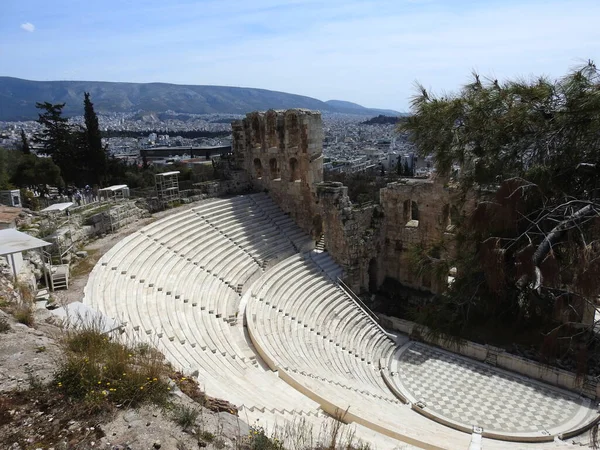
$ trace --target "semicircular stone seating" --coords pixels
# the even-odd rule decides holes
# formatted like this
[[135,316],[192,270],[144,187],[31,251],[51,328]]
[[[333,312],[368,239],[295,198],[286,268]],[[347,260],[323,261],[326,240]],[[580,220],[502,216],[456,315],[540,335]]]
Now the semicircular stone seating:
[[[318,404],[290,387],[271,372],[261,367],[245,340],[237,313],[244,286],[259,278],[265,267],[292,254],[311,241],[300,229],[292,229],[290,220],[264,193],[207,202],[160,220],[125,238],[104,255],[92,271],[84,291],[84,302],[125,324],[128,335],[137,342],[148,342],[161,349],[174,368],[197,374],[199,381],[210,395],[225,398],[240,407],[271,414],[296,414],[314,416],[318,414]],[[285,234],[280,231],[285,228],[292,232]]]
[[[324,255],[311,253],[293,256],[279,264],[251,286],[245,310],[249,334],[261,357],[289,383],[318,402],[330,414],[346,410],[352,420],[413,444],[426,446],[443,443],[446,448],[470,448],[469,434],[475,429],[483,429],[484,436],[513,441],[551,442],[557,435],[584,428],[599,417],[591,402],[570,392],[555,388],[422,344],[410,341],[400,347],[342,290],[332,280],[336,277],[322,268],[330,266]],[[486,441],[485,448],[509,448],[508,442]],[[430,418],[445,425],[439,426]]]
[[[195,376],[209,395],[226,399],[244,411],[245,420],[261,419],[261,424],[307,420],[318,430],[327,414],[345,416],[344,421],[354,423],[361,437],[366,437],[379,448],[394,448],[395,438],[409,444],[431,448],[470,448],[472,435],[464,432],[476,425],[513,438],[548,440],[554,435],[590,421],[590,406],[573,395],[537,384],[523,384],[523,379],[477,364],[414,342],[399,346],[336,282],[342,271],[327,253],[316,251],[311,240],[265,193],[205,201],[155,222],[120,241],[94,267],[84,291],[84,302],[126,325],[127,336],[136,342],[146,342],[159,347],[173,367]],[[477,372],[471,381],[487,387],[478,394],[497,392],[505,394],[514,388],[530,394],[537,408],[549,407],[569,412],[549,414],[520,428],[502,421],[503,416],[480,398],[469,397],[468,387],[457,388],[463,375]],[[495,376],[503,383],[500,391],[481,378]],[[485,448],[511,448],[508,442],[488,441]],[[512,413],[529,414],[522,401]]]

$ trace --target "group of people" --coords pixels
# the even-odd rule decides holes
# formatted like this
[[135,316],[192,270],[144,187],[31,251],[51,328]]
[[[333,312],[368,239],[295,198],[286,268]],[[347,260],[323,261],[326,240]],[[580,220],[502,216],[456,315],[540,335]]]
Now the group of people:
[[92,189],[89,185],[85,185],[85,187],[81,189],[73,186],[70,186],[64,189],[63,193],[59,187],[59,194],[67,197],[69,201],[77,203],[78,206],[96,201],[97,201],[97,189]]
[[87,204],[98,200],[98,192],[97,188],[93,188],[89,185],[87,185],[83,188],[79,188],[75,186],[68,186],[64,188],[59,187],[57,188],[53,188],[43,185],[37,186],[30,190],[33,192],[34,196],[41,199],[58,200],[73,202],[80,206],[83,204]]

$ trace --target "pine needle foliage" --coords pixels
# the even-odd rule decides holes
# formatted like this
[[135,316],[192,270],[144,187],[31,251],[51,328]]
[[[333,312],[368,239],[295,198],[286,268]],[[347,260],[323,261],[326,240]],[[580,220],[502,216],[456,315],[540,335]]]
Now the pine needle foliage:
[[[589,314],[600,291],[600,124],[600,73],[592,61],[573,70],[561,79],[551,80],[544,77],[503,81],[484,79],[477,73],[458,93],[436,96],[419,85],[411,104],[413,114],[398,127],[408,133],[422,156],[433,155],[438,175],[457,188],[459,194],[456,207],[466,213],[455,229],[456,251],[448,257],[448,267],[456,267],[457,275],[448,292],[438,301],[422,310],[421,317],[428,325],[442,326],[445,332],[465,332],[478,324],[521,330],[532,328],[540,331],[539,343],[543,342],[554,358],[567,351],[578,353],[579,348],[589,344],[590,333],[581,330],[583,322],[590,330],[593,324]],[[550,345],[549,341],[558,340],[566,345]],[[421,262],[431,259],[422,252]],[[417,265],[422,270],[427,264]]]

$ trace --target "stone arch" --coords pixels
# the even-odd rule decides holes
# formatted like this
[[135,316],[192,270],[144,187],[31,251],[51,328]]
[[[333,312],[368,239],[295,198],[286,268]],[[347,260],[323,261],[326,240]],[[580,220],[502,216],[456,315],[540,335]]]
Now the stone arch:
[[314,238],[318,241],[321,237],[323,235],[324,229],[323,224],[323,220],[320,214],[316,214],[313,218],[312,223],[312,233]]
[[269,166],[271,179],[276,179],[280,177],[279,175],[279,171],[278,162],[276,158],[271,158],[269,161]]
[[442,212],[441,223],[443,230],[451,225],[450,209],[450,205],[446,204],[442,207]]
[[298,113],[294,110],[286,111],[285,118],[286,146],[288,148],[292,148],[297,147],[300,143],[300,135]]
[[289,161],[290,177],[290,181],[294,181],[302,179],[301,178],[298,161],[296,158],[292,157]]
[[409,221],[411,216],[411,204],[410,200],[405,200],[403,203],[403,218],[405,223]]
[[419,219],[419,213],[418,204],[414,201],[412,201],[410,207],[411,220],[415,220],[418,221]]
[[456,205],[452,205],[450,208],[450,221],[452,225],[456,225],[459,221],[461,216],[461,213]]
[[258,115],[254,114],[252,118],[251,126],[253,139],[253,148],[262,148],[262,134],[261,130],[262,126],[261,121]]
[[369,279],[368,282],[368,286],[369,292],[374,293],[378,290],[378,266],[376,258],[372,258],[369,262],[368,271],[368,275]]
[[422,287],[428,290],[431,290],[432,286],[432,274],[431,272],[426,270],[422,275],[421,279],[421,283]]
[[263,174],[263,170],[261,161],[259,158],[255,158],[253,162],[254,164],[254,169],[256,178],[262,178]]
[[278,141],[277,118],[277,113],[273,110],[269,110],[266,114],[265,121],[266,123],[265,128],[266,128],[265,132],[267,144],[268,148],[278,147],[279,145]]

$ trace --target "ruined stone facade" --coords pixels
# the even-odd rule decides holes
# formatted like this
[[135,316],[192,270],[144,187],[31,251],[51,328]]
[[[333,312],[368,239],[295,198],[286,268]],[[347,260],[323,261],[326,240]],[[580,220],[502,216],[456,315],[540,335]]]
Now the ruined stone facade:
[[235,165],[249,174],[252,184],[256,190],[267,191],[277,204],[296,221],[300,227],[317,239],[322,233],[320,210],[317,203],[316,186],[323,181],[323,163],[322,150],[323,134],[322,121],[320,112],[296,109],[284,111],[270,110],[264,113],[260,112],[248,113],[245,119],[232,123],[233,139],[232,147]]
[[248,174],[254,189],[267,191],[277,204],[294,218],[300,227],[317,239],[324,234],[326,247],[332,256],[344,269],[346,282],[356,291],[375,290],[388,276],[412,288],[441,292],[445,287],[446,279],[435,280],[413,273],[408,254],[409,247],[420,244],[428,247],[443,238],[450,224],[450,194],[442,183],[425,180],[405,180],[391,184],[380,191],[380,204],[356,208],[347,196],[347,188],[340,183],[323,183],[322,152],[323,132],[320,112],[294,109],[285,111],[250,112],[245,118],[232,124],[234,165]]
[[[382,232],[383,244],[379,262],[385,276],[395,279],[412,288],[430,290],[437,293],[444,291],[447,284],[447,272],[438,278],[430,273],[419,274],[415,272],[409,253],[411,247],[420,246],[426,250],[437,246],[447,248],[447,242],[453,240],[451,233],[451,215],[452,206],[450,190],[439,181],[408,179],[393,183],[380,190],[380,202],[384,207],[385,215]],[[440,257],[444,257],[444,250],[440,250]]]
[[430,247],[452,239],[450,190],[440,182],[426,180],[406,179],[389,185],[380,190],[380,205],[372,205],[365,207],[353,207],[347,195],[347,188],[338,183],[324,183],[318,186],[319,200],[324,220],[324,229],[327,248],[332,255],[344,268],[352,288],[356,290],[375,290],[387,276],[409,287],[441,293],[445,288],[446,276],[434,279],[428,274],[418,274],[408,252],[414,246]]
[[[472,210],[477,200],[474,196],[463,202],[462,211],[456,209],[453,189],[448,187],[443,180],[405,179],[389,184],[380,191],[380,205],[357,206],[352,204],[347,194],[347,187],[337,182],[323,182],[322,129],[321,113],[313,111],[293,109],[285,111],[252,112],[244,120],[233,122],[233,166],[238,169],[239,186],[251,186],[254,190],[267,191],[277,204],[295,220],[298,225],[317,240],[323,236],[327,250],[344,271],[344,280],[354,291],[375,291],[387,277],[398,281],[409,288],[437,293],[445,291],[448,284],[449,268],[439,267],[447,271],[419,271],[414,256],[417,252],[422,258],[425,250],[437,252],[434,258],[442,260],[454,252],[455,241],[452,222],[467,210]],[[578,311],[585,324],[593,319],[593,307],[591,317],[583,305]]]

